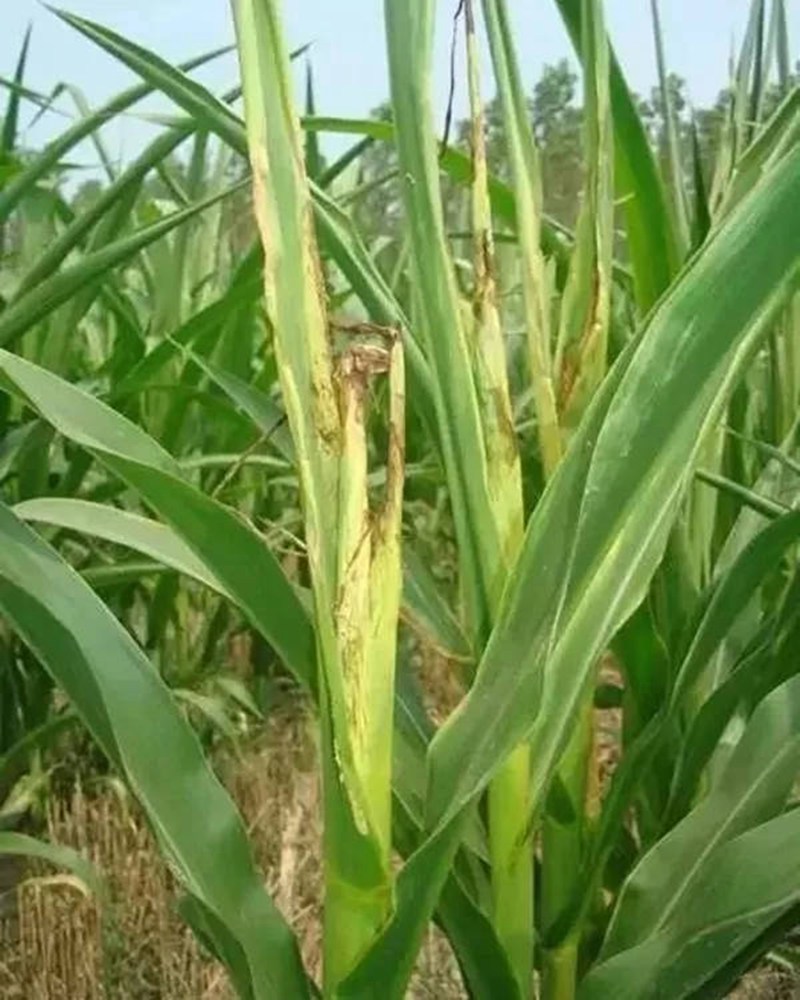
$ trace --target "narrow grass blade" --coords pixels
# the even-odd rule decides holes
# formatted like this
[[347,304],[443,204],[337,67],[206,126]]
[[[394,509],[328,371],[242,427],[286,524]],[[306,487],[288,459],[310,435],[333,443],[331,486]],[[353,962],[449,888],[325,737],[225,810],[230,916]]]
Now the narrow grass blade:
[[691,125],[692,159],[692,170],[694,194],[693,199],[694,208],[691,227],[692,249],[696,249],[705,241],[711,226],[711,217],[709,197],[701,155],[697,124],[693,118]]

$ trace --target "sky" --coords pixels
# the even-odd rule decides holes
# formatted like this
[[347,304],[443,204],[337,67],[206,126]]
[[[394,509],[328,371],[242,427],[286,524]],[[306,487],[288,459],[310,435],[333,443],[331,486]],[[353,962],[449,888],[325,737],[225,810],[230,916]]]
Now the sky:
[[[291,47],[309,43],[319,114],[364,117],[387,96],[387,77],[381,0],[283,0],[284,23]],[[99,104],[134,81],[131,73],[35,0],[0,0],[0,76],[11,76],[26,25],[34,25],[26,83],[40,92],[48,92],[61,81],[78,86],[92,105]],[[176,63],[234,40],[228,0],[54,0],[73,12],[103,23]],[[711,103],[727,79],[731,52],[742,41],[750,0],[661,0],[660,7],[669,68],[686,78],[691,101],[699,106]],[[532,88],[545,65],[573,55],[553,0],[509,0],[522,69],[528,88]],[[609,32],[632,88],[647,94],[656,79],[649,0],[605,0]],[[124,161],[139,151],[155,129],[146,116],[175,110],[162,101],[153,101],[105,128],[104,138],[110,154]],[[458,0],[440,0],[436,52],[435,95],[438,113],[443,117],[449,77],[450,24]],[[66,126],[75,109],[66,98],[59,103],[60,114],[50,113],[30,129],[31,111],[22,116],[23,140],[33,148]],[[237,68],[233,56],[222,58],[198,77],[220,93],[236,82]],[[788,0],[793,53],[799,51],[800,0]],[[466,84],[461,72],[455,110],[462,115],[466,105]],[[90,146],[81,150],[81,162],[90,167],[94,154]]]

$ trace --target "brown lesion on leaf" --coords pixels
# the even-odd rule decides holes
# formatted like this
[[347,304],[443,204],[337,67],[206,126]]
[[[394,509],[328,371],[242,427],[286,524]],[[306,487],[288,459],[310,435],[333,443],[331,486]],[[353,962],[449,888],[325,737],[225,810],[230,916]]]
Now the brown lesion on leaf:
[[508,397],[504,387],[496,386],[491,391],[494,415],[499,436],[503,443],[502,459],[509,465],[514,465],[518,457],[518,447],[516,431],[508,403]]
[[474,287],[472,301],[472,311],[478,330],[483,326],[488,309],[496,307],[495,258],[493,241],[491,231],[484,229],[475,236],[474,271]]
[[336,373],[340,386],[340,392],[356,388],[362,395],[372,377],[390,373],[392,350],[400,335],[399,329],[365,321],[347,321],[330,318],[329,323],[329,333],[333,346]]
[[600,317],[601,279],[599,268],[595,266],[592,271],[592,290],[582,334],[577,344],[572,349],[568,347],[564,354],[559,385],[558,402],[559,412],[565,414],[573,402],[573,396],[587,359],[595,348],[598,336],[602,333],[602,322]]

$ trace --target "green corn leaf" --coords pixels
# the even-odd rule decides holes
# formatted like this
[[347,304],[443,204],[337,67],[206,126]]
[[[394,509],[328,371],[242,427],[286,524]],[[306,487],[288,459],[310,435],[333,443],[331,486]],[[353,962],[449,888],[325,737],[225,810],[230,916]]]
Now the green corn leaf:
[[474,655],[460,624],[445,600],[436,582],[423,560],[410,546],[406,546],[404,553],[404,599],[403,616],[415,632],[421,636],[426,643],[453,660],[469,663]]
[[[796,918],[800,896],[800,853],[796,848],[800,834],[800,810],[795,809],[725,843],[711,853],[679,909],[658,934],[594,967],[578,988],[577,1000],[618,1000],[621,982],[625,984],[625,996],[631,1000],[656,1000],[660,997],[690,997],[697,1000],[720,996],[718,991],[704,988],[715,972],[735,963],[736,958],[785,917]],[[753,962],[768,948],[769,936],[759,952],[749,954]],[[783,919],[784,930],[792,925]]]
[[243,184],[237,184],[219,194],[215,194],[183,210],[177,211],[156,222],[90,253],[77,263],[52,276],[40,285],[31,289],[0,315],[0,344],[8,345],[60,306],[104,280],[111,270],[128,262],[142,250],[179,226],[186,223],[227,196],[241,188]]
[[0,604],[5,615],[66,692],[106,754],[125,777],[144,809],[172,866],[191,893],[210,909],[242,948],[247,959],[252,996],[264,1000],[277,996],[305,997],[309,992],[295,940],[267,894],[253,863],[244,827],[233,805],[206,762],[197,739],[182,718],[162,680],[125,631],[81,579],[53,551],[0,504]]
[[[464,827],[463,819],[459,818],[423,843],[404,865],[395,885],[395,908],[391,920],[349,976],[339,987],[339,995],[348,1000],[378,1000],[382,997],[397,1000],[403,997],[429,920],[437,905],[455,852],[461,839]],[[498,1000],[514,997],[514,992],[498,995]]]
[[[505,596],[504,607],[470,694],[438,734],[431,747],[430,822],[435,826],[445,823],[472,799],[515,745],[532,733],[539,790],[545,786],[559,757],[596,660],[611,637],[640,602],[660,559],[706,428],[713,426],[740,371],[796,277],[800,239],[790,208],[800,194],[800,150],[796,150],[734,211],[656,311],[639,339],[621,358],[590,411],[563,464],[530,521],[523,554]],[[487,702],[494,708],[490,719],[482,708]]]
[[29,500],[16,504],[13,509],[16,516],[27,522],[47,524],[97,538],[132,549],[200,582],[226,597],[230,597],[221,583],[207,570],[206,565],[172,529],[156,521],[108,505],[77,499],[53,497]]
[[106,213],[116,207],[119,199],[131,185],[137,189],[141,180],[153,166],[171,154],[191,133],[190,129],[176,129],[156,139],[148,148],[123,174],[107,187],[85,212],[78,216],[37,259],[20,280],[15,291],[16,299],[51,276],[71,252],[80,245],[86,235]]
[[800,512],[785,514],[758,534],[744,549],[719,582],[715,590],[680,668],[673,688],[672,705],[678,706],[713,664],[713,656],[719,645],[730,635],[735,621],[750,602],[764,580],[775,571],[787,549],[800,538]]
[[780,157],[791,151],[800,135],[800,86],[796,86],[784,99],[754,140],[734,165],[731,177],[723,199],[716,212],[716,217],[724,216],[758,181]]
[[[67,153],[109,121],[152,93],[154,88],[147,84],[140,84],[119,94],[106,104],[72,126],[64,133],[55,139],[0,192],[0,222],[4,222],[38,182],[55,168]],[[233,50],[228,45],[185,62],[180,68],[187,73]]]
[[198,311],[167,338],[158,344],[131,369],[123,374],[112,390],[111,396],[112,400],[122,399],[139,394],[152,385],[171,360],[181,354],[181,349],[190,347],[199,353],[200,345],[212,340],[216,344],[218,331],[224,324],[225,319],[236,309],[257,301],[261,295],[263,283],[261,273],[263,261],[259,243],[244,258],[232,280],[229,287],[218,300]]
[[688,211],[677,115],[670,89],[658,1],[651,0],[651,6],[657,61],[660,94],[666,125],[667,142],[673,205],[677,232],[680,239],[681,257],[685,256],[689,247],[689,230]]
[[773,968],[782,966],[796,974],[798,959],[797,950],[789,947],[783,956],[782,951],[787,939],[800,923],[800,904],[785,908],[777,907],[778,914],[748,945],[740,947],[733,959],[726,962],[691,995],[689,1000],[724,1000],[729,997],[747,971],[754,970],[764,958]]
[[10,92],[0,135],[0,155],[9,156],[15,150],[18,130],[20,102],[22,94],[22,88],[30,45],[32,26],[29,25],[25,33],[19,55],[13,79],[13,86]]
[[[768,695],[757,708],[725,766],[707,795],[695,809],[648,852],[630,875],[622,891],[603,945],[601,960],[606,960],[658,934],[684,905],[717,847],[779,814],[783,809],[800,767],[800,677],[795,677]],[[793,888],[800,893],[800,880]]]
[[[306,136],[305,153],[306,171],[309,178],[313,180],[319,180],[322,176],[324,163],[320,149],[318,136],[315,132],[309,131]],[[312,66],[309,60],[306,66],[306,92],[305,113],[307,117],[313,117],[316,112]]]
[[242,128],[241,119],[218,98],[214,98],[206,88],[141,46],[101,25],[63,10],[53,9],[54,13],[66,23],[114,55],[150,83],[153,89],[159,89],[168,94],[179,80],[182,92],[174,98],[178,104],[198,119],[204,119],[211,109],[217,123],[215,130],[233,146],[241,148]]
[[95,398],[46,371],[3,351],[0,355],[0,378],[60,432],[88,450],[107,468],[138,492],[153,510],[174,529],[230,595],[234,593],[238,604],[307,688],[315,688],[316,674],[313,630],[299,598],[260,535],[234,512],[210,499],[184,480],[174,460],[139,428]]
[[692,153],[692,172],[694,189],[692,223],[692,250],[696,249],[705,241],[711,226],[711,220],[709,198],[701,155],[697,124],[692,118],[691,127]]
[[773,7],[773,26],[774,42],[777,61],[779,86],[784,94],[788,92],[791,70],[790,45],[785,0],[774,0]]
[[[227,589],[211,571],[214,548],[210,546],[198,554],[185,542],[178,531],[150,519],[101,504],[65,498],[42,498],[17,504],[13,512],[23,520],[56,526],[127,547],[157,560],[151,567],[156,569],[159,562],[207,586],[237,603],[244,598],[234,599],[233,590]],[[397,792],[404,800],[416,823],[421,822],[421,797],[417,798],[417,807],[409,805],[408,792],[404,793],[405,782],[423,773],[419,764],[424,756],[427,737],[420,744],[404,736],[401,732],[397,742],[402,765],[396,768]],[[144,572],[142,564],[136,563],[129,567],[110,567],[114,580],[120,579],[117,570],[122,571],[126,580]],[[313,693],[313,676],[310,671],[295,670],[298,681]],[[401,719],[408,717],[409,708],[399,691],[396,711]],[[265,618],[257,625],[268,640],[275,641],[272,626],[267,626]],[[85,574],[96,586],[98,582],[97,572],[89,569]],[[103,579],[102,585],[110,585],[110,581]]]
[[101,902],[105,899],[106,891],[102,876],[91,862],[77,851],[62,845],[49,843],[21,833],[2,831],[0,835],[0,856],[15,856],[44,861],[58,868],[66,870],[76,877],[87,892],[95,894]]
[[[795,424],[779,447],[755,445],[768,459],[751,490],[760,497],[789,509],[797,508],[800,503],[800,477],[797,470],[797,438],[800,425]],[[765,526],[765,515],[743,505],[716,559],[715,574],[719,578],[738,557],[744,549]]]
[[727,727],[735,716],[751,704],[758,694],[774,686],[774,652],[769,641],[769,636],[764,636],[760,642],[754,641],[754,648],[738,660],[728,677],[721,681],[696,712],[689,728],[682,740],[670,791],[670,796],[664,815],[663,827],[668,830],[687,814],[701,789],[705,769],[714,762],[714,756],[721,748],[721,741]]

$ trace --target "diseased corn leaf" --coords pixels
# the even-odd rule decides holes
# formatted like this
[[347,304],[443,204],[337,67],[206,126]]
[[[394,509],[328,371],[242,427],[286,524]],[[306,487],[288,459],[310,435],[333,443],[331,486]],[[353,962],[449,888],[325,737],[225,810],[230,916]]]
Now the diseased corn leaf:
[[[362,989],[364,998],[378,995],[368,992],[370,981],[381,982],[386,995],[393,998],[403,996],[415,957],[456,851],[467,810],[460,810],[431,836],[406,863],[398,878],[395,910],[392,919],[351,977],[353,989]],[[550,524],[557,537],[567,538],[575,519],[586,471],[577,445],[567,455],[560,468],[560,477],[569,476],[573,484],[569,494],[569,503],[553,509]],[[591,444],[597,436],[601,422],[625,365],[618,365],[595,398],[581,429],[582,440]],[[536,585],[545,588],[557,586],[563,575],[561,565],[542,563]],[[525,620],[533,635],[551,626],[553,611],[550,620]],[[430,797],[426,803],[428,828],[436,818],[430,814]],[[392,969],[392,975],[376,979],[378,969]],[[553,493],[549,490],[541,502],[546,504]],[[528,642],[528,634],[520,632],[521,641]]]
[[[68,14],[63,14],[69,24],[82,32],[138,73],[153,86],[160,89],[192,116],[194,120],[216,134],[242,156],[248,156],[247,137],[244,122],[210,91],[152,52],[93,22]],[[389,327],[410,330],[401,308],[354,229],[352,222],[325,193],[323,189],[310,183],[318,237],[321,248],[332,257],[361,300],[372,322]],[[420,414],[429,430],[434,433],[435,421],[431,375],[421,349],[412,335],[406,341],[410,378],[411,404]],[[380,133],[383,138],[392,138],[391,127],[387,134]],[[368,123],[380,129],[384,123]],[[469,163],[459,154],[467,167]]]
[[[215,547],[209,543],[194,552],[181,535],[180,529],[173,530],[155,521],[102,505],[84,501],[59,498],[43,498],[18,504],[15,513],[24,520],[37,521],[77,531],[140,551],[212,588],[242,606],[246,595],[240,587],[227,589],[211,571],[215,564]],[[395,792],[403,802],[409,817],[419,826],[421,822],[421,797],[424,791],[421,779],[423,772],[421,765],[428,737],[412,738],[402,725],[398,725],[395,747],[397,764],[395,768]],[[295,672],[298,681],[313,693],[316,679],[310,669]],[[394,714],[399,719],[411,718],[402,690],[398,690],[398,699]],[[252,622],[270,642],[275,641],[263,612]],[[235,542],[234,534],[220,523],[210,531],[218,531],[225,547]],[[248,567],[248,574],[259,587],[263,584],[253,574],[252,552],[240,560],[241,566]],[[90,408],[88,424],[95,429],[102,425],[102,403],[100,412]],[[142,574],[141,564],[132,566],[133,579]],[[478,837],[472,831],[472,843],[480,850]],[[412,788],[415,784],[420,788],[415,800]],[[303,627],[308,634],[310,626],[306,620]],[[90,570],[89,575],[94,583],[96,574]],[[77,441],[80,436],[73,431],[73,436]],[[243,524],[237,517],[234,524]]]
[[[800,892],[800,852],[796,849],[800,834],[800,810],[795,809],[722,844],[709,855],[680,905],[659,933],[595,966],[578,987],[577,1000],[617,1000],[623,982],[626,998],[633,1000],[656,1000],[661,997],[692,997],[698,1000],[722,995],[718,991],[706,991],[703,985],[785,915],[796,916]],[[752,957],[763,953],[763,946]]]
[[[295,446],[314,603],[321,697],[326,897],[324,940],[325,990],[333,995],[386,919],[391,907],[391,783],[393,699],[397,623],[401,589],[400,535],[405,464],[405,380],[402,330],[381,331],[382,346],[361,343],[357,336],[335,356],[325,285],[314,234],[312,193],[306,175],[278,4],[272,0],[233,0],[241,67],[249,154],[253,175],[254,208],[265,255],[265,301],[274,336],[282,396]],[[379,510],[370,509],[367,432],[371,384],[379,373],[387,375],[389,406],[386,487]]]
[[294,938],[268,896],[252,860],[245,829],[233,805],[205,759],[198,740],[181,715],[162,680],[126,632],[77,574],[50,548],[0,504],[0,606],[10,622],[66,692],[105,753],[124,776],[143,807],[174,870],[191,894],[210,910],[242,948],[248,964],[250,996],[264,1000],[279,996],[305,997],[310,994]]
[[[440,594],[434,581],[421,559],[413,554],[413,550],[405,550],[404,559],[403,617],[420,636],[444,655],[457,661],[470,663],[474,657],[460,624]],[[285,416],[273,401],[259,390],[209,362],[189,352],[190,356],[238,407],[250,417],[268,441],[273,442],[283,456],[293,463],[295,459],[291,438],[282,426]]]
[[796,279],[800,245],[795,206],[800,203],[800,150],[793,152],[734,211],[656,311],[638,341],[617,364],[610,381],[617,381],[612,400],[605,398],[594,410],[608,409],[598,431],[588,418],[530,521],[523,553],[505,596],[503,609],[470,693],[440,731],[431,747],[430,823],[435,827],[447,822],[479,792],[511,749],[528,735],[532,736],[540,796],[563,749],[596,660],[614,633],[638,605],[659,562],[705,430],[714,425],[743,364],[766,331],[770,317]]
[[507,369],[508,363],[499,302],[498,265],[489,194],[489,172],[485,125],[484,101],[481,87],[477,29],[472,0],[466,0],[465,11],[470,107],[470,142],[473,166],[473,180],[471,188],[471,211],[473,263],[472,328],[473,372],[485,440],[489,496],[506,564],[510,566],[516,559],[524,530],[522,480],[519,448],[515,430]]
[[[617,197],[623,207],[636,299],[640,314],[645,315],[670,285],[677,272],[679,264],[676,234],[665,191],[646,132],[616,57],[611,52],[610,95],[614,124],[615,158],[615,182]],[[582,53],[582,0],[555,0],[578,54]]]
[[[483,7],[502,113],[515,198],[525,322],[527,337],[531,383],[540,453],[546,477],[551,475],[561,458],[562,444],[556,405],[551,328],[551,277],[546,267],[541,247],[542,196],[539,160],[509,21],[505,0],[484,0]],[[579,237],[579,246],[586,242]]]
[[563,422],[568,428],[576,426],[594,392],[606,374],[608,362],[608,338],[610,321],[614,232],[614,192],[613,128],[609,90],[609,52],[601,5],[590,0],[585,5],[583,38],[585,49],[583,62],[591,71],[586,73],[584,143],[587,177],[576,232],[576,241],[562,300],[555,371],[559,381],[558,400]]
[[487,633],[505,573],[501,543],[495,525],[489,497],[485,443],[453,265],[445,236],[436,145],[434,137],[430,80],[432,56],[434,4],[429,0],[410,5],[386,2],[384,9],[397,147],[403,178],[403,193],[411,252],[411,263],[421,338],[434,378],[436,411],[440,443],[455,521],[468,630],[481,641]]
[[[395,128],[392,122],[369,119],[316,117],[303,119],[301,123],[306,130],[359,135],[375,141],[393,142],[395,137]],[[490,175],[488,179],[488,190],[491,209],[497,220],[505,223],[514,231],[517,227],[517,217],[514,193],[506,183],[495,175]],[[562,225],[548,216],[543,216],[541,234],[542,248],[547,255],[555,258],[560,269],[566,265],[570,233]],[[439,163],[442,170],[456,183],[467,186],[472,183],[473,175],[471,157],[455,146],[440,147]],[[625,282],[630,283],[630,275],[621,263],[615,262],[616,276]],[[315,190],[315,198],[320,193]]]

